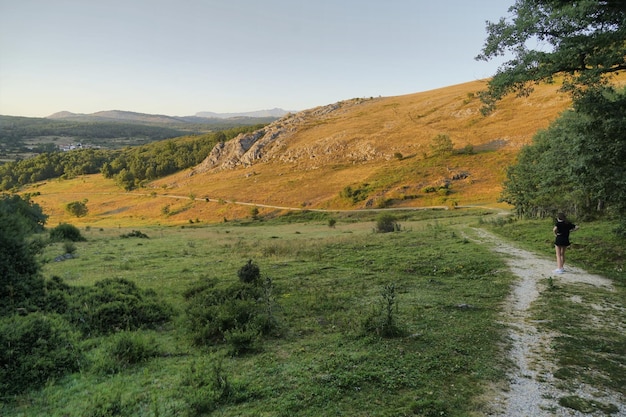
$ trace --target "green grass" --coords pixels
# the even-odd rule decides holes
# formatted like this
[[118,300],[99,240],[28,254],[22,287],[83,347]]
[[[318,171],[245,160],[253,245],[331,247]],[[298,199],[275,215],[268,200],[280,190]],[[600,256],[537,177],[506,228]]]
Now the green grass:
[[[175,307],[178,316],[162,330],[146,332],[142,340],[154,341],[149,356],[138,363],[110,366],[118,371],[105,375],[101,369],[111,361],[110,348],[116,343],[109,338],[89,339],[82,343],[88,359],[79,372],[49,383],[44,389],[3,401],[0,412],[4,416],[39,415],[127,415],[150,416],[198,415],[219,409],[220,415],[322,416],[333,415],[434,415],[465,416],[480,412],[484,387],[505,377],[502,346],[506,331],[498,322],[499,309],[508,292],[511,276],[503,271],[503,263],[484,248],[461,238],[448,225],[462,221],[456,213],[441,212],[416,215],[427,220],[404,217],[400,233],[374,233],[374,214],[369,221],[341,218],[333,229],[328,226],[328,219],[317,215],[300,222],[273,221],[180,228],[141,228],[149,239],[121,238],[132,230],[91,228],[82,232],[88,241],[76,243],[76,259],[52,262],[63,250],[61,243],[48,247],[42,257],[46,276],[58,275],[71,285],[90,285],[104,278],[121,277],[134,281],[142,288],[151,288]],[[232,357],[226,345],[194,348],[185,329],[183,292],[200,279],[214,278],[225,284],[237,280],[237,270],[251,258],[275,284],[276,316],[280,325],[280,335],[264,339],[259,353]],[[383,288],[395,283],[396,305],[392,312],[401,336],[387,339],[365,329],[366,318],[377,317],[384,308]],[[197,375],[211,374],[219,366],[221,384],[197,382]],[[203,392],[202,399],[189,393]]]
[[[158,331],[140,331],[121,339],[117,335],[87,339],[81,345],[86,357],[79,372],[48,383],[43,389],[0,400],[0,414],[7,417],[39,415],[62,416],[132,415],[137,416],[197,416],[215,413],[225,416],[343,416],[459,416],[484,415],[488,387],[506,380],[506,329],[500,322],[501,309],[513,278],[500,259],[484,247],[461,237],[460,229],[478,218],[493,218],[480,211],[449,210],[413,213],[395,212],[403,230],[392,233],[374,233],[377,213],[296,213],[279,218],[208,225],[140,228],[149,239],[125,237],[134,230],[121,228],[81,230],[87,241],[75,243],[77,259],[53,262],[64,250],[62,242],[49,246],[41,256],[46,277],[58,275],[71,285],[92,285],[103,278],[128,278],[143,288],[153,289],[176,309],[176,319]],[[624,326],[623,303],[625,292],[619,273],[619,252],[594,261],[595,269],[615,278],[615,293],[552,282],[533,308],[533,317],[542,327],[562,333],[554,341],[557,375],[564,389],[573,388],[578,381],[623,392],[624,335],[618,331]],[[273,280],[279,333],[263,339],[257,352],[233,357],[226,343],[203,348],[192,345],[186,326],[184,291],[201,279],[215,279],[225,286],[237,280],[237,272],[250,258],[260,266],[262,275]],[[486,226],[527,248],[551,256],[549,222],[497,222],[500,226]],[[597,239],[593,246],[616,244],[607,232],[612,224],[586,224],[575,236],[568,262],[577,263],[592,257],[583,251],[587,239]],[[385,315],[384,289],[393,283],[395,291],[394,320],[398,330],[398,337],[383,337],[366,324]],[[561,398],[561,405],[572,408],[598,407],[613,411],[612,404],[587,404],[574,395]],[[338,219],[334,227],[328,227],[328,218]]]

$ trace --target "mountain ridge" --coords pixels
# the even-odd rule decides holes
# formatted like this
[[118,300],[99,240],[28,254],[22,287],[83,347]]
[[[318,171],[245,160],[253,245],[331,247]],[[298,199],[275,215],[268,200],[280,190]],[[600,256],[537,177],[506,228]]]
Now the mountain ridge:
[[283,109],[279,108],[272,108],[274,109],[269,109],[254,111],[245,112],[225,113],[218,113],[206,111],[196,113],[195,116],[197,117],[212,118],[222,118],[245,117],[251,117],[256,118],[260,117],[265,118],[279,118],[284,116],[289,113],[292,113],[292,111],[287,111]]
[[186,116],[173,116],[161,114],[152,114],[121,110],[108,110],[91,113],[75,113],[68,111],[61,111],[50,115],[46,117],[47,119],[58,120],[85,121],[83,122],[104,121],[113,122],[161,124],[178,124],[201,123],[218,120],[220,121],[232,119],[256,119],[269,121],[277,119],[290,112],[281,109],[275,108],[274,109],[254,111],[252,112],[230,113],[199,112],[194,115]]

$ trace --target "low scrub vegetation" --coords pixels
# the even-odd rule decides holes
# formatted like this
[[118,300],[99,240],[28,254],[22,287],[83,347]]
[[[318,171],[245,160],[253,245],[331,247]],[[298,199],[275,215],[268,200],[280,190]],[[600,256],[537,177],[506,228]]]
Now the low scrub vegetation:
[[76,226],[66,223],[62,223],[50,230],[49,234],[51,242],[62,242],[67,241],[76,242],[85,241],[84,237]]
[[218,288],[218,282],[214,280],[203,279],[186,291],[185,296],[187,303],[187,322],[193,342],[199,346],[226,343],[230,346],[232,355],[237,355],[255,351],[259,348],[261,337],[275,334],[278,327],[275,315],[274,296],[274,289],[270,278],[261,279],[259,266],[250,260],[238,270],[239,281],[232,283],[224,288]]
[[[512,278],[499,258],[481,246],[461,237],[459,230],[469,220],[452,210],[393,214],[405,226],[392,233],[374,233],[377,215],[333,215],[334,227],[328,228],[328,214],[301,213],[262,222],[247,221],[183,228],[154,227],[146,230],[151,239],[127,239],[134,229],[85,229],[85,241],[74,242],[81,258],[36,266],[37,302],[16,301],[1,321],[0,341],[28,340],[40,350],[20,353],[3,348],[2,364],[7,370],[8,355],[18,355],[24,363],[11,360],[25,379],[40,363],[60,366],[42,367],[37,379],[20,380],[0,397],[0,414],[9,417],[21,415],[79,415],[200,416],[218,412],[225,416],[261,414],[270,410],[280,416],[326,416],[330,408],[346,415],[434,415],[463,416],[484,411],[480,398],[486,385],[504,380],[507,367],[503,350],[507,332],[500,323],[500,315]],[[29,339],[33,327],[50,335],[48,344]],[[46,259],[58,249],[44,245],[30,260]],[[514,235],[515,222],[485,227],[506,228]],[[8,376],[1,383],[6,385],[14,377]]]

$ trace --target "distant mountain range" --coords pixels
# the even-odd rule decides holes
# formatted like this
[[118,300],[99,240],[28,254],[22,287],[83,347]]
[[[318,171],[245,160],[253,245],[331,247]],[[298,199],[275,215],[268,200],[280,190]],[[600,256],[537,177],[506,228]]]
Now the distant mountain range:
[[250,112],[234,113],[199,112],[192,116],[173,116],[153,114],[148,114],[126,111],[115,110],[103,111],[89,114],[75,113],[64,111],[55,113],[47,117],[48,119],[77,121],[86,122],[116,122],[150,124],[176,124],[199,123],[210,123],[215,120],[242,119],[259,119],[259,122],[275,120],[290,112],[277,108]]
[[195,117],[214,118],[221,118],[219,119],[228,118],[246,117],[261,118],[279,118],[289,113],[289,112],[279,108],[274,108],[274,109],[254,111],[253,112],[233,113],[224,113],[204,112],[200,112],[196,113]]

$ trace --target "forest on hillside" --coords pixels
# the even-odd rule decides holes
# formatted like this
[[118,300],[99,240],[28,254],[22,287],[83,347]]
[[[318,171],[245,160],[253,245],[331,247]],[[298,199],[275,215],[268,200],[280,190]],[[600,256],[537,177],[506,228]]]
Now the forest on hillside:
[[268,123],[274,120],[270,118],[244,118],[222,119],[195,118],[191,121],[176,123],[156,123],[121,121],[97,121],[93,120],[85,121],[6,116],[0,114],[0,161],[11,161],[28,157],[47,152],[59,150],[62,145],[80,143],[87,147],[99,149],[120,149],[127,146],[136,146],[167,139],[189,135],[199,135],[227,130],[235,128]]
[[107,178],[114,178],[120,187],[129,190],[139,186],[145,181],[159,178],[196,165],[203,161],[217,143],[231,139],[240,134],[260,129],[262,125],[239,127],[207,134],[186,136],[154,142],[139,146],[113,150],[101,149],[79,149],[66,152],[45,152],[31,158],[8,162],[0,166],[0,191],[15,190],[24,185],[55,178],[71,178],[80,175],[102,173]]
[[0,157],[8,159],[17,154],[30,152],[39,153],[55,149],[59,143],[70,141],[87,143],[102,148],[114,148],[118,143],[117,139],[123,138],[127,140],[141,143],[150,142],[181,136],[192,133],[203,133],[208,129],[199,129],[193,131],[161,126],[153,126],[130,123],[102,122],[81,122],[22,117],[0,116]]

